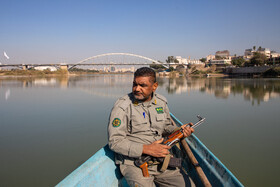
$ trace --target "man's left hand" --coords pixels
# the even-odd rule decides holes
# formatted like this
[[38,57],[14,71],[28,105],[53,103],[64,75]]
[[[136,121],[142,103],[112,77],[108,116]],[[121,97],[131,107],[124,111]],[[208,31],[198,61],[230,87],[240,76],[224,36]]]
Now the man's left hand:
[[193,126],[193,123],[190,123],[183,125],[180,127],[184,130],[183,131],[184,138],[190,136],[194,131],[194,129],[190,126]]

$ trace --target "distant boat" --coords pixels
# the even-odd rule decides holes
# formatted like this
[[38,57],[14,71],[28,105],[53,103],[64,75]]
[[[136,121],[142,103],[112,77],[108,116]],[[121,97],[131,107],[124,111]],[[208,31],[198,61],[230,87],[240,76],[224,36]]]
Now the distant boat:
[[[64,179],[60,183],[55,186],[60,187],[83,186],[112,187],[124,187],[128,186],[127,182],[121,174],[118,168],[114,162],[114,153],[109,149],[108,145],[106,145]],[[199,164],[203,170],[209,181],[213,187],[228,186],[241,187],[243,186],[233,174],[221,163],[217,157],[210,152],[207,148],[194,134],[189,137],[185,139],[191,149]],[[194,166],[190,163],[189,159],[184,155],[182,165],[183,168],[188,174],[195,185],[196,186],[203,186],[197,173]],[[171,114],[174,121],[180,127],[182,124],[175,116]],[[173,146],[172,150],[175,155],[181,152],[176,146]]]

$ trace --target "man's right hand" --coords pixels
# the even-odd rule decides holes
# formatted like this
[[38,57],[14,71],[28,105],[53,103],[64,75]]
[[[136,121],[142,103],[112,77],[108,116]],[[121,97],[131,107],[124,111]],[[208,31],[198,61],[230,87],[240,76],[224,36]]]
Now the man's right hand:
[[163,142],[163,138],[159,140],[152,143],[153,144],[143,145],[143,154],[152,155],[150,156],[157,157],[164,157],[169,154],[169,150],[171,147],[166,145],[160,144]]

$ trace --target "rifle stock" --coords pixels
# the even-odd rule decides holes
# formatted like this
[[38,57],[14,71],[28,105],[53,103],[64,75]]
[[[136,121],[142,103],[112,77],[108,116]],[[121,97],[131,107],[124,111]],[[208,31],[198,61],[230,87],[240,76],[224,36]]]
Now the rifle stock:
[[141,168],[142,172],[144,177],[149,177],[148,168],[148,163],[146,163],[152,159],[152,157],[148,155],[144,155],[142,156],[136,160],[135,159],[134,163],[137,167]]
[[148,166],[147,162],[143,163],[141,166],[140,164],[140,168],[142,169],[142,172],[144,177],[149,177]]

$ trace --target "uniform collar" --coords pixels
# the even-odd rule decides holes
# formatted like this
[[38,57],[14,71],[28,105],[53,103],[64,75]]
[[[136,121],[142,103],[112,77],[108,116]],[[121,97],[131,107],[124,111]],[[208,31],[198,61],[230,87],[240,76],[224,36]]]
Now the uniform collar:
[[152,104],[156,105],[157,104],[156,95],[154,92],[152,95],[152,99],[150,101],[144,102],[140,102],[136,99],[135,98],[132,93],[130,94],[134,97],[132,97],[132,104],[133,102],[134,106],[138,106],[142,104],[142,105],[146,107]]

